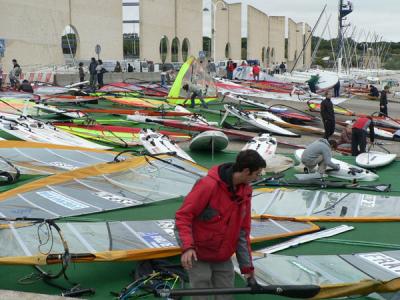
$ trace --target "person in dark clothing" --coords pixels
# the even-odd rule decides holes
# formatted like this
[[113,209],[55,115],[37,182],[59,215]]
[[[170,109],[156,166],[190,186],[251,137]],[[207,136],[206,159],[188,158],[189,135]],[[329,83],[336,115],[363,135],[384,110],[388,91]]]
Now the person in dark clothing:
[[330,136],[334,133],[335,129],[335,117],[333,105],[330,97],[328,93],[327,93],[325,98],[321,103],[320,110],[323,123],[325,132],[324,134],[324,138],[328,140]]
[[370,91],[369,96],[375,97],[379,97],[379,92],[377,88],[373,85],[370,86]]
[[78,67],[79,73],[79,81],[82,82],[85,80],[85,74],[83,68],[83,62],[80,62],[79,65],[79,69]]
[[354,123],[352,127],[352,138],[351,142],[352,152],[352,156],[357,156],[358,154],[366,152],[367,136],[367,132],[369,128],[369,135],[371,144],[374,142],[374,127],[371,116],[366,117],[361,117],[357,119]]
[[[254,150],[247,150],[239,152],[235,163],[226,163],[212,168],[205,177],[201,178],[194,186],[175,215],[175,235],[182,250],[181,261],[182,265],[188,272],[191,288],[234,288],[234,271],[231,259],[232,255],[236,252],[236,258],[241,272],[247,278],[248,286],[256,288],[258,284],[254,277],[250,240],[251,220],[251,202],[252,188],[250,183],[258,178],[266,166],[265,160]],[[219,296],[215,299],[232,299],[232,296]],[[208,296],[198,296],[191,299],[209,299]]]
[[282,74],[286,72],[286,67],[284,63],[285,62],[281,62],[281,64],[279,66],[280,73]]
[[385,85],[384,90],[381,91],[380,98],[380,115],[383,116],[388,116],[387,106],[388,102],[387,98],[387,94],[389,90],[389,87]]
[[338,81],[334,86],[334,96],[335,98],[340,96],[340,85],[341,87],[340,83],[340,80],[338,80]]
[[97,79],[97,73],[96,69],[98,64],[95,58],[93,57],[92,56],[91,61],[89,66],[90,82],[90,86],[94,88],[95,88],[96,83]]
[[317,85],[319,81],[319,76],[318,74],[316,75],[312,75],[308,81],[306,81],[309,87],[311,92],[314,93],[316,93]]
[[13,68],[12,69],[10,72],[9,76],[10,84],[12,88],[16,88],[17,83],[19,83],[19,78],[22,72],[22,70],[16,59],[12,59]]
[[128,66],[127,71],[129,72],[133,72],[134,70],[133,66],[129,63],[128,62]]
[[18,90],[20,91],[22,90],[23,92],[32,93],[34,92],[32,87],[29,81],[27,80],[23,80],[22,84],[19,86]]

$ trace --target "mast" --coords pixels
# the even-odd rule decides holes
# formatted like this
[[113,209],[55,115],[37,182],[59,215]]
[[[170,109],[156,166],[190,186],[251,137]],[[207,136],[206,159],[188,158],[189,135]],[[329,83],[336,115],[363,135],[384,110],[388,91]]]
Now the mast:
[[343,4],[343,0],[339,0],[339,4],[338,23],[338,48],[337,52],[338,62],[338,73],[342,72],[341,71],[341,65],[343,56],[344,42],[344,28],[348,26],[348,24],[344,24],[345,17],[353,11],[353,6],[351,2],[347,0],[347,4]]

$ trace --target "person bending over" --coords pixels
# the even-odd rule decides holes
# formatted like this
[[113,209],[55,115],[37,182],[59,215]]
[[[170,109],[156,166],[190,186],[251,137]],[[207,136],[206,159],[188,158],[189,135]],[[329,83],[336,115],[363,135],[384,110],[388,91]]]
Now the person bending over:
[[304,151],[302,155],[301,160],[305,167],[305,172],[312,173],[318,165],[318,173],[322,174],[326,173],[327,166],[334,170],[340,170],[340,165],[332,162],[332,150],[335,150],[337,146],[337,142],[332,139],[328,140],[321,138],[308,145]]

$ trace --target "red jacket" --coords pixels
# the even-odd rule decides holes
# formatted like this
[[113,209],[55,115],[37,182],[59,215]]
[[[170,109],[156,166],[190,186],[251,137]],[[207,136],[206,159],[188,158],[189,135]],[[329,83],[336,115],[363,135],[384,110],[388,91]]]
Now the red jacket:
[[185,199],[183,205],[176,213],[176,222],[177,238],[181,245],[183,252],[189,249],[195,249],[198,259],[210,262],[222,262],[228,260],[236,252],[237,257],[242,273],[252,273],[254,268],[252,264],[250,243],[251,215],[251,198],[252,190],[251,186],[244,184],[237,186],[234,194],[230,191],[227,183],[221,179],[220,174],[221,170],[228,169],[232,164],[227,164],[214,167],[208,172],[208,175],[199,180]]
[[227,71],[232,72],[234,71],[235,67],[233,62],[228,62],[227,65],[227,69],[226,67]]
[[260,71],[260,67],[256,65],[255,66],[254,65],[252,69],[253,75],[259,75]]

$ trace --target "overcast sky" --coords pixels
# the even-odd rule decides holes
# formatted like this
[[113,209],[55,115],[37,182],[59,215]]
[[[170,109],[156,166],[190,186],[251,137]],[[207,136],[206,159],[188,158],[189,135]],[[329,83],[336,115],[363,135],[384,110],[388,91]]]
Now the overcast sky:
[[[356,39],[365,40],[366,35],[371,32],[370,36],[375,33],[385,41],[400,42],[400,0],[353,0],[354,12],[347,17],[348,21],[356,30],[354,36]],[[264,12],[268,15],[279,15],[289,17],[298,22],[305,22],[313,27],[317,20],[325,4],[327,4],[326,14],[322,19],[320,24],[316,30],[316,35],[320,35],[329,15],[332,15],[329,24],[329,30],[326,30],[324,37],[328,39],[337,35],[337,20],[338,0],[244,0],[240,1],[230,0],[226,0],[227,3],[234,3],[241,2],[243,6],[243,13],[244,25],[246,24],[246,5],[251,5]],[[138,19],[138,7],[124,7],[124,19]],[[209,35],[211,26],[209,17],[210,13],[204,12],[204,34]],[[124,32],[138,32],[140,25],[124,24]],[[210,7],[211,0],[203,0],[204,7]],[[246,36],[246,26],[242,27],[242,35]],[[124,2],[137,2],[137,0],[124,0]]]

